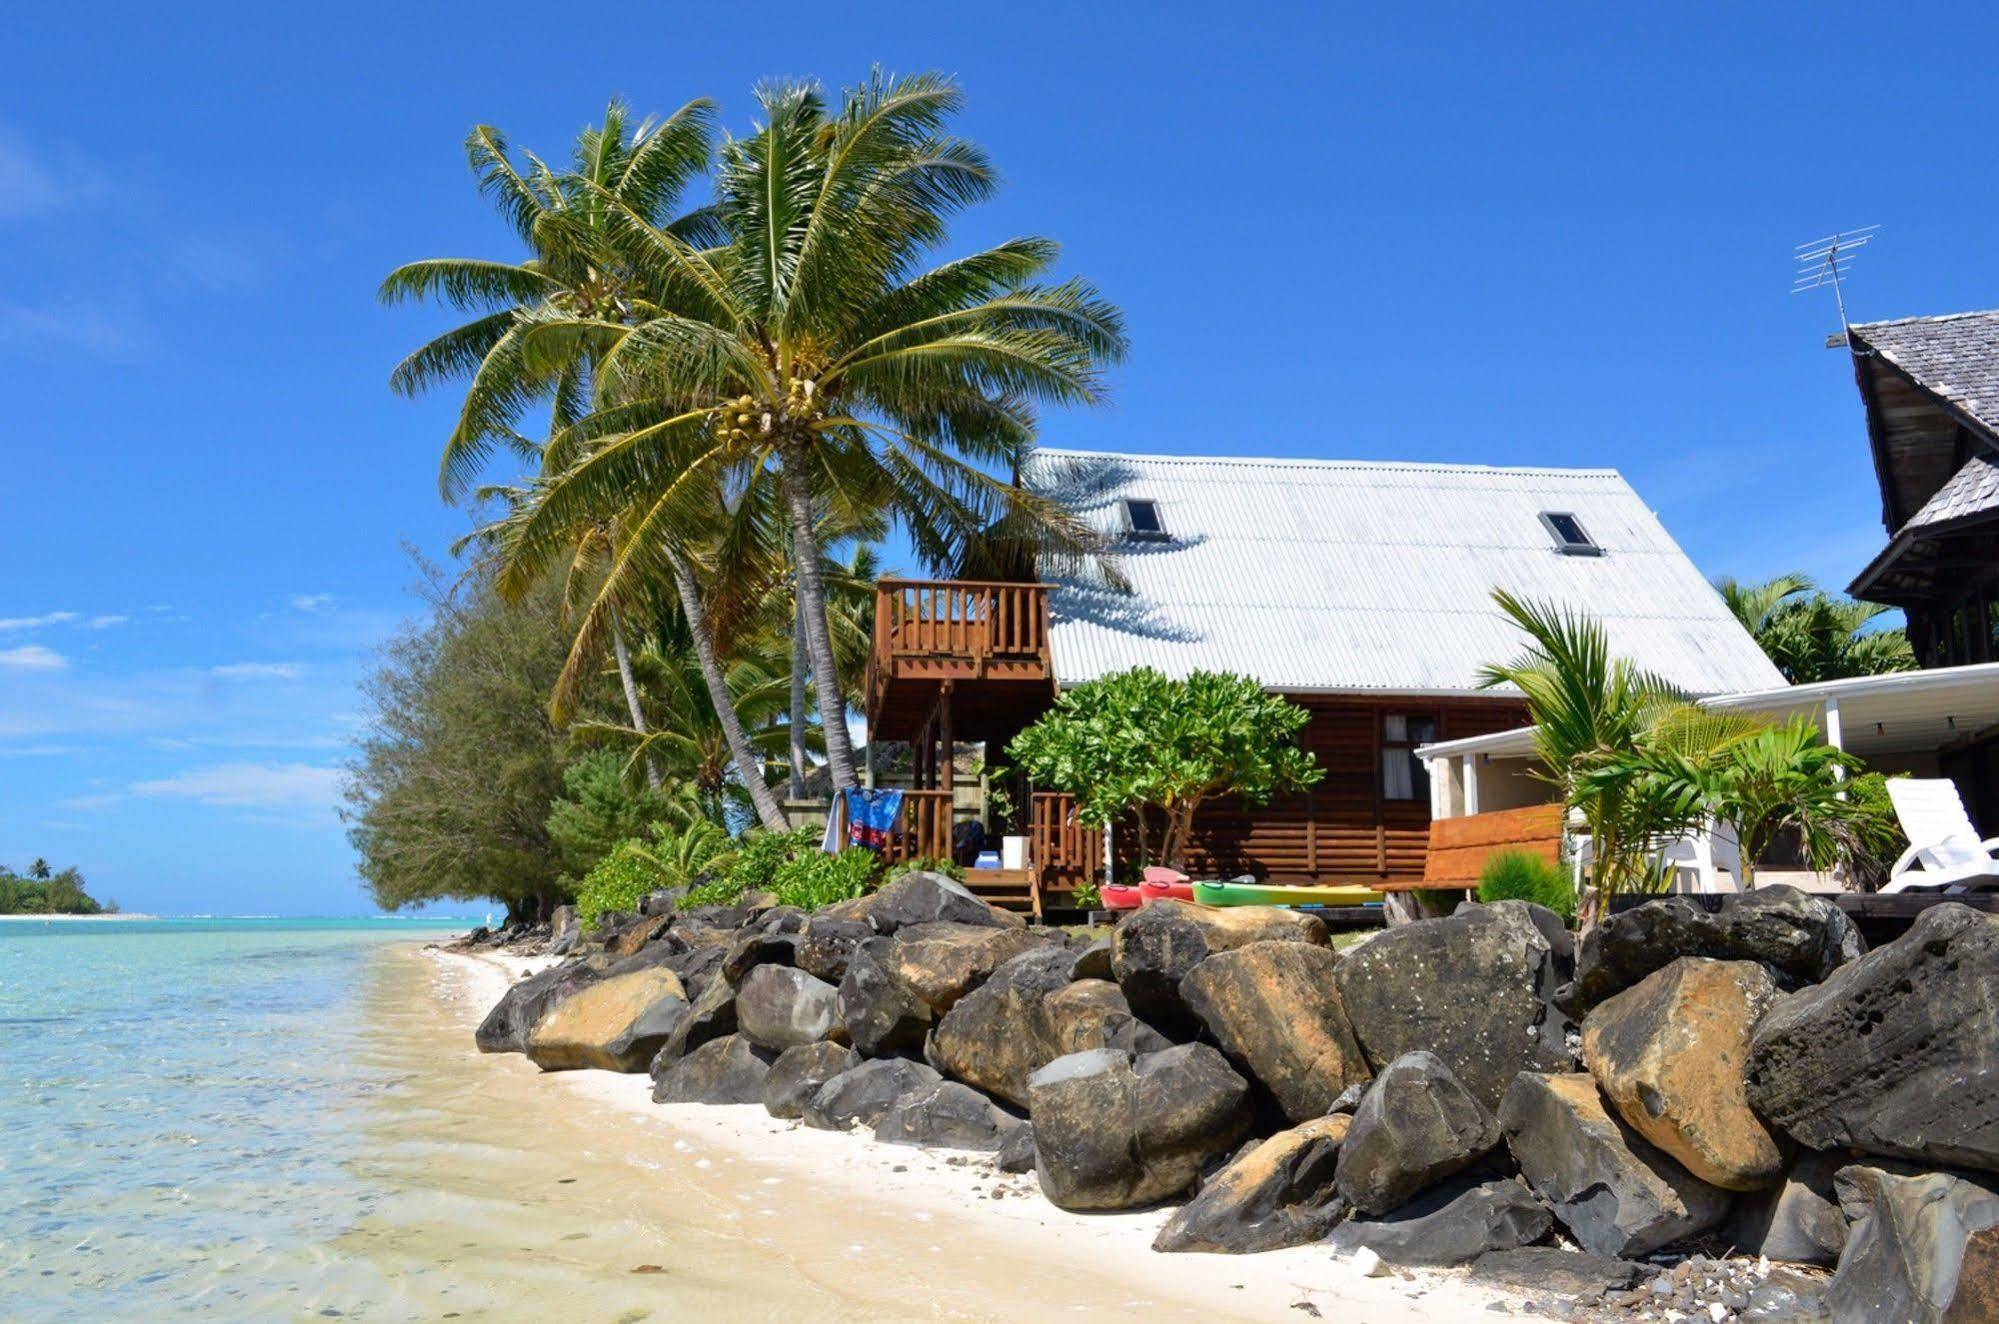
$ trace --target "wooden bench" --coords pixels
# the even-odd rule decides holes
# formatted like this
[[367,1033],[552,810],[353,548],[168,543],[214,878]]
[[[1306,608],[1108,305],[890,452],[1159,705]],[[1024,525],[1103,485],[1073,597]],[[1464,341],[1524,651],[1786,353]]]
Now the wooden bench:
[[1488,858],[1503,851],[1528,854],[1559,865],[1566,809],[1559,803],[1488,812],[1458,818],[1438,819],[1431,822],[1424,876],[1421,881],[1378,886],[1381,891],[1430,890],[1474,890]]

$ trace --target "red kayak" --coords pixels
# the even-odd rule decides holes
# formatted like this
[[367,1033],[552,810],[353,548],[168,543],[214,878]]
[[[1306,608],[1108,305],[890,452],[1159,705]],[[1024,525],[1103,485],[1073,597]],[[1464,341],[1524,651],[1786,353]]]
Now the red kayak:
[[1144,871],[1139,890],[1145,903],[1166,898],[1193,902],[1194,896],[1192,883],[1188,876],[1172,869],[1158,866],[1149,866]]
[[1101,904],[1105,909],[1122,911],[1138,909],[1145,900],[1140,887],[1122,884],[1107,883],[1102,885],[1099,890]]

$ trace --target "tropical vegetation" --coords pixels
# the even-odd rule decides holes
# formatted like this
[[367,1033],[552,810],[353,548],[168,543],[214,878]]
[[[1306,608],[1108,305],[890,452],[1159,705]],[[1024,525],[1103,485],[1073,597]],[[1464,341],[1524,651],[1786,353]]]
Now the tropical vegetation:
[[1010,742],[1008,757],[1040,787],[1074,794],[1078,819],[1095,827],[1130,820],[1143,862],[1183,866],[1197,812],[1204,803],[1228,796],[1262,804],[1276,794],[1306,790],[1325,775],[1297,740],[1310,714],[1243,675],[1198,671],[1176,680],[1152,668],[1135,668],[1063,690],[1049,711]]
[[1904,629],[1875,624],[1891,607],[1828,595],[1803,574],[1789,573],[1753,585],[1723,577],[1715,585],[1732,612],[1765,651],[1789,683],[1799,684],[1916,669],[1916,661]]
[[119,912],[115,901],[99,902],[88,893],[83,875],[74,866],[54,871],[45,859],[37,857],[24,875],[0,864],[0,915],[89,915]]
[[1858,761],[1824,743],[1808,720],[1775,727],[1762,719],[1709,711],[1689,702],[1666,681],[1613,654],[1600,623],[1572,610],[1518,598],[1502,590],[1493,599],[1530,640],[1527,652],[1511,662],[1485,667],[1483,684],[1512,686],[1525,697],[1534,726],[1539,775],[1552,784],[1581,823],[1586,842],[1585,877],[1600,918],[1616,893],[1662,891],[1672,879],[1664,854],[1673,843],[1714,823],[1731,825],[1741,846],[1745,879],[1779,835],[1796,842],[1805,861],[1821,869],[1841,861],[1866,869],[1892,844],[1895,829],[1883,795],[1855,794]]
[[[929,570],[982,575],[1046,552],[1096,570],[1100,541],[1078,517],[1009,481],[1034,438],[1040,407],[1096,404],[1126,345],[1121,314],[1084,280],[1057,276],[1058,246],[1033,236],[946,256],[951,219],[993,195],[998,177],[984,151],[951,131],[963,94],[944,76],[874,74],[835,96],[810,83],[771,83],[756,91],[757,119],[742,137],[719,135],[713,103],[696,99],[662,120],[637,120],[621,102],[577,137],[566,163],[551,164],[482,125],[465,144],[475,178],[519,244],[507,258],[424,258],[389,273],[381,298],[442,304],[460,317],[395,367],[391,386],[409,396],[449,386],[461,394],[439,458],[443,496],[480,507],[471,595],[554,616],[558,657],[534,656],[537,715],[512,737],[531,757],[536,792],[511,797],[520,820],[496,842],[445,849],[387,767],[391,749],[448,739],[409,724],[363,755],[349,805],[371,883],[387,905],[449,887],[540,907],[610,860],[635,876],[654,833],[701,820],[756,839],[788,836],[779,796],[858,783],[846,714],[863,681],[880,539],[899,528]],[[385,672],[414,675],[415,656],[389,657]],[[511,463],[500,486],[478,485],[495,466]],[[419,871],[452,873],[452,882],[419,883]],[[407,697],[382,686],[385,714]]]
[[1573,921],[1577,906],[1576,890],[1570,875],[1559,864],[1523,851],[1499,851],[1488,857],[1481,869],[1476,896],[1483,903],[1514,899],[1526,901],[1546,907],[1561,916],[1566,924]]

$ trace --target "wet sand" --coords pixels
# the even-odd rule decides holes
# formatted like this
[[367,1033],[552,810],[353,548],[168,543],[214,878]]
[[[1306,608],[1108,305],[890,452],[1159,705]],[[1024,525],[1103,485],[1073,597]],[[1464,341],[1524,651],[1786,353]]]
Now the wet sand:
[[[1318,1246],[1252,1256],[1158,1255],[1148,1247],[1167,1210],[1107,1215],[1066,1214],[1041,1199],[1033,1177],[998,1175],[987,1158],[880,1145],[864,1135],[822,1132],[770,1118],[760,1107],[653,1106],[647,1078],[592,1071],[542,1074],[519,1055],[479,1056],[469,1032],[521,965],[432,950],[410,964],[432,991],[380,1012],[420,1056],[426,1108],[383,1126],[384,1165],[409,1152],[410,1168],[380,1175],[431,1192],[419,1210],[389,1211],[342,1250],[405,1263],[419,1287],[406,1304],[474,1318],[522,1317],[543,1309],[574,1319],[1008,1320],[1145,1318],[1149,1321],[1299,1320],[1301,1303],[1350,1324],[1482,1317],[1498,1296],[1442,1272],[1397,1272],[1373,1280]],[[463,1161],[438,1165],[435,1144],[455,1134]],[[451,1283],[431,1283],[426,1262],[449,1261]]]

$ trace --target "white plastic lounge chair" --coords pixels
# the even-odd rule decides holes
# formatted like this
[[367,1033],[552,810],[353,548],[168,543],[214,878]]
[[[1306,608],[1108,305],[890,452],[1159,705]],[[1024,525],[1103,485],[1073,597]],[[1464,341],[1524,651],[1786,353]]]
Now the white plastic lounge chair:
[[1999,837],[1980,841],[1953,782],[1947,779],[1890,778],[1885,785],[1902,826],[1912,844],[1892,866],[1889,882],[1880,889],[1885,893],[1908,891],[1972,891],[1999,890],[1999,860],[1993,853],[1999,846]]

